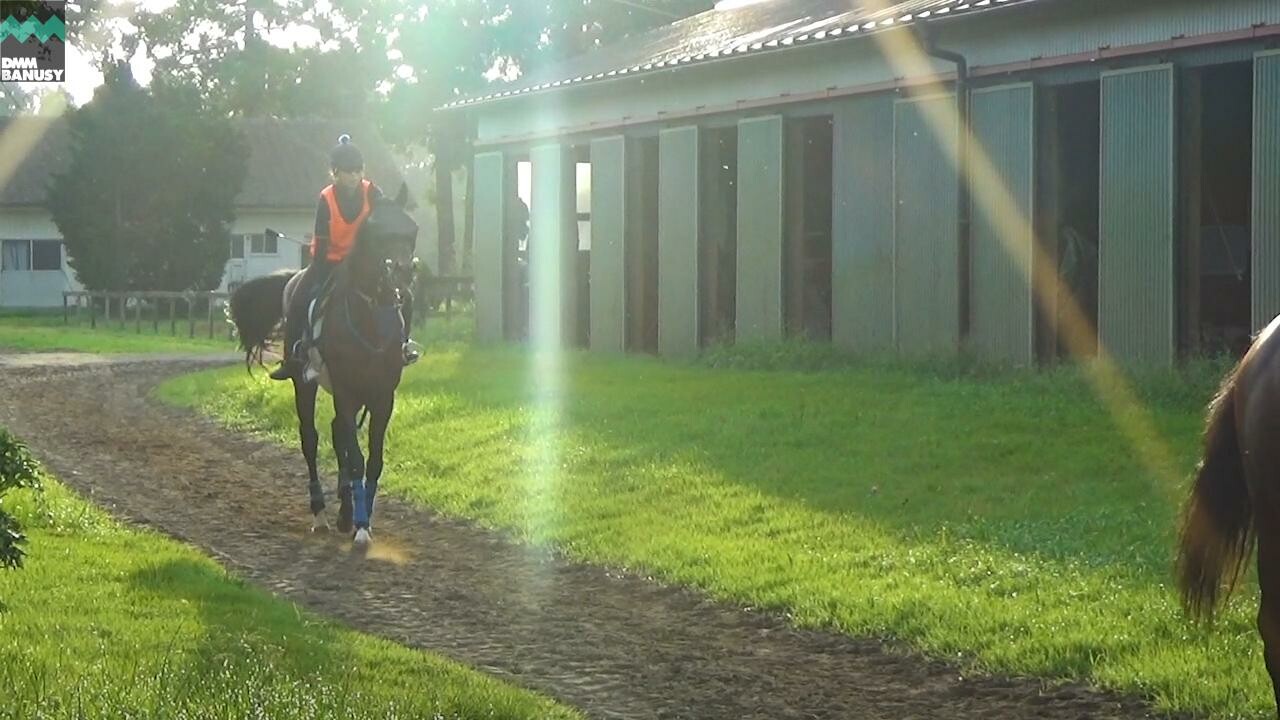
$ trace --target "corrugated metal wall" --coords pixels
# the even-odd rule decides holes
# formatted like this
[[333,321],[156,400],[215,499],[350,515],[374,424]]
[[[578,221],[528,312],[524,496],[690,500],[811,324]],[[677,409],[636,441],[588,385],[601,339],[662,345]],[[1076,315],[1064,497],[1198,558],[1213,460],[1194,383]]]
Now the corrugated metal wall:
[[894,301],[896,345],[900,353],[911,355],[956,353],[960,335],[959,308],[958,187],[954,148],[957,140],[954,96],[944,96],[897,101],[895,108],[894,157],[895,226],[894,235]]
[[738,127],[738,158],[736,338],[741,341],[782,339],[783,334],[783,268],[783,140],[784,122],[781,115],[740,120]]
[[882,140],[892,135],[894,123],[894,103],[892,93],[854,98],[839,104],[834,113],[833,162],[832,339],[835,344],[857,351],[892,350],[894,341],[893,318],[893,254],[894,194],[890,179],[893,175],[893,147]]
[[972,185],[971,296],[970,345],[978,356],[991,361],[1030,366],[1034,359],[1033,305],[1030,257],[1034,240],[1032,223],[1035,169],[1035,88],[1029,83],[975,91],[971,96],[972,125],[975,144],[971,149],[972,168],[986,160],[999,176],[999,189],[976,182]]
[[566,146],[551,144],[532,148],[530,155],[532,168],[530,222],[529,264],[530,276],[530,337],[535,347],[544,348],[565,347],[572,343],[577,334],[577,286],[575,274],[577,261],[575,189],[575,164]]
[[592,140],[590,153],[592,186],[591,190],[590,313],[590,344],[592,351],[625,352],[626,302],[626,259],[627,164],[630,160],[628,142],[623,135]]
[[1172,363],[1176,352],[1175,311],[1176,296],[1175,255],[1175,158],[1174,67],[1164,65],[1102,74],[1101,235],[1099,253],[1099,340],[1103,350],[1124,363]]
[[483,343],[500,342],[504,337],[504,227],[506,210],[503,190],[506,186],[504,154],[499,152],[477,154],[474,159],[475,195],[473,206],[473,261],[475,286],[476,339]]
[[659,141],[659,257],[658,261],[659,353],[666,356],[689,356],[697,353],[699,345],[698,325],[699,183],[699,128],[693,126],[661,130]]
[[1252,214],[1252,323],[1254,331],[1263,328],[1280,312],[1280,50],[1258,54],[1255,63],[1253,203]]

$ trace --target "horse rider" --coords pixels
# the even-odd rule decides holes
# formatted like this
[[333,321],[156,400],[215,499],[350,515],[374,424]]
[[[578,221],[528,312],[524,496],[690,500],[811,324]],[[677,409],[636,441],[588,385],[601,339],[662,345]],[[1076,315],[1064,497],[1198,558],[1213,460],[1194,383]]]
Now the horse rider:
[[[321,191],[316,213],[315,228],[310,250],[312,261],[304,272],[286,315],[284,357],[279,367],[269,374],[273,380],[293,379],[305,366],[307,309],[316,294],[326,283],[335,268],[352,250],[362,225],[370,213],[374,202],[383,196],[379,187],[364,177],[364,161],[361,151],[352,143],[349,135],[343,133],[330,153],[332,182]],[[412,320],[412,292],[407,288],[402,291],[405,334],[402,349],[405,366],[416,362],[420,356],[415,343],[408,338]]]

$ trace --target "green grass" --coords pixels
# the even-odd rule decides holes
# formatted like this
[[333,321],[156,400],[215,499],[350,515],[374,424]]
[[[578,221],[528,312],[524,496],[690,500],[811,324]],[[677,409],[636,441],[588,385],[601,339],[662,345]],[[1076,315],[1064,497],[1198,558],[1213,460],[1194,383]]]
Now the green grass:
[[197,552],[156,534],[123,528],[52,480],[47,482],[47,494],[40,498],[26,491],[5,498],[5,507],[31,530],[27,567],[0,573],[0,718],[280,718],[574,718],[580,716],[549,701],[439,658],[340,628],[243,583]]
[[0,314],[0,350],[31,352],[64,351],[110,354],[173,353],[191,352],[196,353],[235,350],[235,342],[227,339],[227,326],[220,313],[214,316],[214,339],[208,339],[208,319],[197,322],[195,339],[188,337],[189,328],[184,320],[179,322],[176,336],[170,336],[167,318],[160,324],[159,333],[155,333],[151,322],[146,319],[138,333],[131,313],[125,327],[121,330],[118,319],[107,325],[100,317],[97,329],[90,329],[86,314],[78,325],[74,320],[64,326],[60,310],[57,314],[43,313]]
[[[534,389],[535,359],[516,349],[479,350],[452,342],[440,344],[407,373],[388,443],[386,491],[458,516],[512,530],[531,543],[553,543],[572,555],[703,588],[714,596],[787,613],[796,624],[899,639],[925,652],[985,671],[1087,680],[1103,687],[1144,694],[1162,707],[1228,717],[1267,717],[1273,704],[1253,620],[1257,598],[1254,584],[1234,598],[1212,631],[1187,624],[1171,588],[1175,518],[1197,455],[1204,406],[1223,368],[1215,364],[1140,376],[1133,385],[1182,476],[1163,478],[1144,466],[1078,367],[1042,373],[1002,373],[954,362],[905,368],[887,363],[856,364],[815,348],[718,350],[698,365],[672,365],[641,358],[564,357],[563,388],[540,396]],[[201,408],[235,428],[261,431],[292,447],[297,434],[289,389],[239,370],[207,373],[171,381],[159,391],[168,401]],[[813,371],[785,370],[796,362]]]

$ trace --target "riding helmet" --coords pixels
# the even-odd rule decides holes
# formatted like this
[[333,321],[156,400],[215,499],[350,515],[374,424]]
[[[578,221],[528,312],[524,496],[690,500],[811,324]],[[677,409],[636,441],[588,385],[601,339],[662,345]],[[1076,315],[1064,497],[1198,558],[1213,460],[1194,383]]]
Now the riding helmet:
[[356,171],[364,169],[364,161],[361,151],[351,141],[350,135],[343,133],[338,139],[338,143],[331,151],[330,156],[332,169],[336,171]]

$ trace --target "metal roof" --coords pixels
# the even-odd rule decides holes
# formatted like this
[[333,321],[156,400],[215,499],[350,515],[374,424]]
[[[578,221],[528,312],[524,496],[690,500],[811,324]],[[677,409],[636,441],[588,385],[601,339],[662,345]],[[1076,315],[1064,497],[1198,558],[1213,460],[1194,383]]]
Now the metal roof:
[[861,36],[927,20],[940,20],[1044,0],[852,0],[759,0],[754,3],[732,9],[707,11],[623,40],[557,64],[531,78],[523,78],[487,94],[461,99],[445,105],[440,109],[459,108],[558,88],[633,76],[695,64]]

